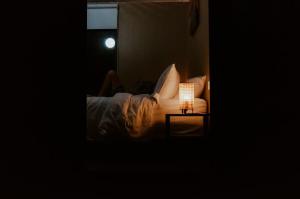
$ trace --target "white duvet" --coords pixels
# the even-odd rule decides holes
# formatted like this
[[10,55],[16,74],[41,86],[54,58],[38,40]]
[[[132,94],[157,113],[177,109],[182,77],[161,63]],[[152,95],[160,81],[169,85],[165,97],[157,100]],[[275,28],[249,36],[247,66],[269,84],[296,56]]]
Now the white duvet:
[[146,94],[138,95],[134,95],[127,93],[118,93],[112,97],[87,97],[87,135],[89,139],[94,139],[104,137],[111,137],[123,135],[137,138],[145,136],[146,130],[152,126],[153,120],[153,108],[157,103],[156,99],[151,96]]

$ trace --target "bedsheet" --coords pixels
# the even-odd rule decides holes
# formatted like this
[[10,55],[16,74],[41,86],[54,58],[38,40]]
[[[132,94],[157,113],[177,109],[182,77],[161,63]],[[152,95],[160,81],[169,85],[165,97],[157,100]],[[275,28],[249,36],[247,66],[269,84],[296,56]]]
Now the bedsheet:
[[127,93],[118,93],[111,97],[87,97],[87,133],[88,139],[95,139],[98,137],[111,137],[120,136],[141,137],[145,134],[148,127],[152,125],[153,117],[153,108],[157,103],[156,99],[150,95],[146,94],[138,95],[134,95]]

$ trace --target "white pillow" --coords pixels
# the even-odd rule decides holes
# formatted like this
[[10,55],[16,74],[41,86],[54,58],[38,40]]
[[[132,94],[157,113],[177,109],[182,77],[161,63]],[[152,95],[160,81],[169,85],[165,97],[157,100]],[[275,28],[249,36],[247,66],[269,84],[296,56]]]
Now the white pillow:
[[194,77],[187,80],[188,83],[194,83],[194,92],[195,98],[200,98],[200,97],[202,94],[204,90],[207,77],[206,75],[204,76]]
[[158,93],[161,100],[162,99],[169,99],[173,98],[176,94],[179,88],[180,76],[175,66],[175,64],[171,64],[168,68],[167,67],[161,75],[157,82],[156,86],[154,90],[154,93]]
[[[204,90],[207,77],[205,74],[204,76],[200,76],[191,78],[186,81],[188,83],[194,83],[194,97],[196,98],[200,98]],[[180,97],[179,96],[178,91],[175,97],[176,98]]]

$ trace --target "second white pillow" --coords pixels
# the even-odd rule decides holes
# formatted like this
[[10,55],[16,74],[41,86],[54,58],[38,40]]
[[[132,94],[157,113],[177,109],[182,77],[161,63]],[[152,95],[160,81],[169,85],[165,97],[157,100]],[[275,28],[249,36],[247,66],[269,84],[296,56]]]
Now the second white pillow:
[[[191,78],[186,81],[188,83],[194,83],[194,97],[196,98],[200,98],[204,90],[207,77],[205,74],[204,76],[200,76]],[[178,90],[174,98],[179,98],[179,93]]]
[[194,83],[194,92],[195,98],[199,98],[202,94],[204,90],[207,77],[206,78],[206,74],[205,76],[201,76],[188,79],[187,82],[190,83]]

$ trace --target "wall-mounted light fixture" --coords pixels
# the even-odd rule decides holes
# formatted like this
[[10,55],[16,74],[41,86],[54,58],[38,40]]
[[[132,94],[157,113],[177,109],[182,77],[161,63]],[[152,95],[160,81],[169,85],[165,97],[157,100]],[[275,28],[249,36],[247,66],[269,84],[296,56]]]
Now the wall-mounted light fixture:
[[105,39],[105,45],[107,48],[111,48],[110,49],[115,47],[115,42],[114,38],[108,37],[110,38]]
[[194,83],[180,83],[179,86],[179,99],[180,109],[181,109],[183,114],[186,114],[188,110],[192,110],[193,113],[194,97]]

